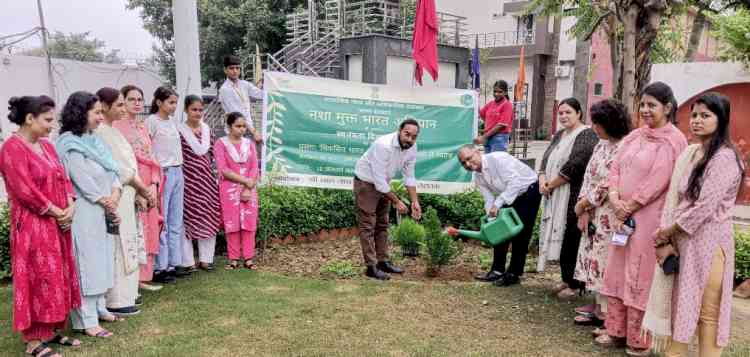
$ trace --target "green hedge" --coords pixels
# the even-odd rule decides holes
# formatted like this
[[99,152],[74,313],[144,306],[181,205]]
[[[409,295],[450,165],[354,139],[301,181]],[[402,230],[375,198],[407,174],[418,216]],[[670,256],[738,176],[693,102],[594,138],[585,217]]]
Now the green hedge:
[[735,239],[735,270],[737,278],[744,279],[750,279],[750,230],[740,230],[736,230],[734,235]]
[[[352,190],[344,190],[267,186],[259,189],[260,202],[258,240],[266,240],[273,237],[297,236],[316,233],[324,229],[347,228],[357,226],[356,211]],[[477,230],[483,213],[483,207],[481,195],[476,190],[447,196],[427,194],[420,194],[421,204],[424,210],[431,206],[435,209],[441,222],[459,228]],[[8,212],[3,204],[0,213],[0,278],[11,277],[9,247]],[[223,246],[220,242],[216,253],[220,252]]]

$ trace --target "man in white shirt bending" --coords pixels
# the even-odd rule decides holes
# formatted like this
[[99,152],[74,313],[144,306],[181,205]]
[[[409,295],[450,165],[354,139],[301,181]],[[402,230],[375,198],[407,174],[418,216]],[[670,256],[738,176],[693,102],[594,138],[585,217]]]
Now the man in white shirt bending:
[[[241,60],[236,56],[228,56],[224,58],[224,71],[227,77],[225,81],[219,89],[219,99],[225,113],[238,112],[242,113],[245,118],[247,123],[253,123],[251,109],[251,103],[250,98],[261,100],[263,99],[263,91],[251,83],[239,78],[241,71]],[[248,128],[254,139],[257,143],[262,143],[262,135],[255,130],[255,125],[251,124]]]
[[400,124],[399,131],[384,135],[375,140],[361,158],[356,162],[353,189],[358,210],[358,221],[362,251],[367,268],[366,276],[380,280],[389,280],[389,273],[401,274],[403,270],[390,264],[388,252],[388,233],[390,204],[394,204],[400,214],[406,214],[409,209],[390,189],[390,181],[400,170],[411,201],[411,216],[416,219],[421,219],[421,210],[416,190],[415,168],[417,151],[416,142],[420,130],[418,122],[413,119],[406,119]]
[[[520,277],[523,273],[529,245],[541,200],[536,172],[526,164],[504,151],[493,152],[488,154],[483,154],[474,145],[465,145],[459,149],[457,157],[466,170],[475,172],[475,183],[479,188],[485,202],[484,208],[489,217],[497,216],[499,209],[505,207],[514,207],[524,225],[523,231],[509,241],[494,247],[494,254],[492,266],[489,272],[475,276],[477,280],[491,282],[498,286],[507,286],[520,283]],[[510,264],[507,271],[505,267],[507,250],[512,243],[512,255]]]

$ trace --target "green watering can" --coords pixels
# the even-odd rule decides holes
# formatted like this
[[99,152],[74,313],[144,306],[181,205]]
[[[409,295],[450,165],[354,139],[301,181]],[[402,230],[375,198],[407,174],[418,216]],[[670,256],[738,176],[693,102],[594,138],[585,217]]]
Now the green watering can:
[[481,241],[493,246],[501,244],[509,240],[519,234],[524,227],[523,223],[517,213],[512,207],[500,209],[496,218],[493,219],[487,216],[483,216],[480,231],[460,230],[456,230],[457,234],[463,236]]

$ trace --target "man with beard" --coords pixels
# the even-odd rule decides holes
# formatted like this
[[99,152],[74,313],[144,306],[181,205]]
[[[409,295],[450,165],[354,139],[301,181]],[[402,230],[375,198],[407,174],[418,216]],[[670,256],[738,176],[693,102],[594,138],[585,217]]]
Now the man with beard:
[[401,274],[403,270],[390,264],[388,252],[388,234],[390,206],[393,202],[400,214],[406,214],[410,209],[390,190],[390,181],[400,170],[411,201],[411,216],[415,219],[421,219],[421,210],[416,190],[415,168],[417,152],[416,142],[420,127],[415,119],[406,119],[399,125],[399,131],[384,135],[375,140],[365,153],[356,163],[353,187],[356,202],[360,237],[364,260],[367,266],[366,276],[380,280],[387,280],[391,277],[387,273]]

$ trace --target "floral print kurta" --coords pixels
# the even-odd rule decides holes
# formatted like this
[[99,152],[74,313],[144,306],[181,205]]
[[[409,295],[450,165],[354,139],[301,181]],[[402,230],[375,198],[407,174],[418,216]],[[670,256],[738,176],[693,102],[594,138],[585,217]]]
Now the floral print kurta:
[[66,209],[68,198],[73,196],[73,188],[52,144],[43,139],[40,143],[43,155],[34,152],[29,144],[16,135],[12,135],[4,143],[0,152],[0,171],[4,177],[10,210],[11,257],[13,276],[13,330],[22,331],[30,328],[33,323],[57,324],[56,328],[62,328],[70,311],[81,305],[81,296],[73,252],[73,244],[70,231],[62,232],[53,216],[45,215],[51,204]]
[[594,233],[583,237],[579,248],[575,274],[576,279],[586,284],[587,289],[597,292],[601,289],[608,255],[609,243],[613,229],[612,225],[615,220],[614,212],[608,201],[608,178],[609,170],[617,152],[618,143],[613,143],[607,140],[600,140],[588,164],[580,194],[579,199],[587,199],[594,208],[590,213],[591,222],[596,228]]
[[[240,199],[244,186],[224,178],[222,172],[229,170],[244,177],[257,179],[259,175],[256,151],[253,143],[247,145],[248,149],[247,158],[244,162],[239,163],[230,156],[229,149],[224,144],[229,140],[217,140],[214,146],[214,153],[219,179],[219,193],[225,234],[233,233],[241,231],[257,231],[258,207],[257,189],[252,189],[252,198],[244,203]],[[242,144],[235,144],[234,148],[237,152],[241,152]]]

